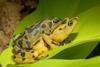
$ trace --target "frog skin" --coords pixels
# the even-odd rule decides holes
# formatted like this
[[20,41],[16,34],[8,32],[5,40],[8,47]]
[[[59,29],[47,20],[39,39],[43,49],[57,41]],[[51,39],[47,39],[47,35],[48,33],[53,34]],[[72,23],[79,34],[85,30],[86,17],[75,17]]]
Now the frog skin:
[[22,63],[31,63],[36,61],[40,59],[41,59],[42,56],[41,55],[51,50],[52,49],[56,48],[54,47],[59,47],[61,42],[63,42],[70,34],[77,24],[77,19],[79,18],[75,17],[71,18],[72,19],[67,18],[63,19],[63,20],[56,17],[50,17],[52,18],[48,18],[41,21],[36,24],[29,27],[25,29],[25,31],[15,37],[13,41],[13,59],[15,62],[20,64],[20,63],[24,64]]

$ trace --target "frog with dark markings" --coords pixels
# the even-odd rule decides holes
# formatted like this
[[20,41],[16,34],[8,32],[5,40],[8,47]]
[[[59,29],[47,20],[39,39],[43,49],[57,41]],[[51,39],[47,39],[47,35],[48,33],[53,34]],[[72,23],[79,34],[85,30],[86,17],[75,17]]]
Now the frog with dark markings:
[[63,20],[56,17],[53,17],[45,19],[40,22],[25,29],[26,30],[14,38],[13,45],[14,43],[13,50],[14,57],[13,60],[17,63],[31,63],[36,61],[42,58],[43,57],[42,55],[47,52],[55,48],[60,46],[61,42],[65,42],[63,41],[68,38],[68,37],[71,33],[73,29],[74,29],[77,24],[77,19],[79,18],[75,17],[71,18],[72,19],[67,18],[63,19]]

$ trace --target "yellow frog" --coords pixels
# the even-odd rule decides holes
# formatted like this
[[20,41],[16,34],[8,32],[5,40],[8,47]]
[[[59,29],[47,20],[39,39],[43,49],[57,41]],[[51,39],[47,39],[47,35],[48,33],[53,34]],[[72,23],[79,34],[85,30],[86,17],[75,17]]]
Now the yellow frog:
[[78,17],[74,17],[70,19],[68,18],[63,19],[63,20],[56,17],[50,17],[52,18],[48,18],[41,21],[36,24],[29,27],[25,29],[25,31],[16,36],[13,41],[13,60],[17,63],[31,63],[36,61],[40,59],[41,59],[41,55],[52,49],[54,49],[56,47],[60,46],[60,43],[64,41],[70,34],[77,24],[77,21]]

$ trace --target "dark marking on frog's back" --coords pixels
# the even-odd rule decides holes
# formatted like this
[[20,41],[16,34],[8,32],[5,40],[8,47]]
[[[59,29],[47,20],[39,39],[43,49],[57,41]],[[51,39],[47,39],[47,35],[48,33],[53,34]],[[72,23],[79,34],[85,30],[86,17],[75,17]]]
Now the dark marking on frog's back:
[[23,61],[27,58],[22,58],[22,62]]
[[27,53],[28,52],[32,50],[34,48],[26,48]]
[[28,48],[31,47],[31,42],[27,40],[26,43],[26,44]]
[[25,57],[25,52],[21,52],[21,56],[24,57]]
[[52,21],[50,22],[57,23],[60,21],[61,21],[61,19],[57,17],[51,17],[47,19]]
[[53,19],[53,23],[57,23],[57,22],[61,21],[61,19],[56,17]]
[[34,53],[34,50],[32,50],[31,53]]
[[43,30],[40,32],[43,34],[46,32]]
[[36,56],[32,55],[32,58],[35,59],[35,57]]
[[53,23],[57,23],[61,20],[54,20]]
[[30,33],[34,30],[31,28],[26,28],[26,30],[29,34]]
[[18,43],[18,44],[22,49],[23,41],[24,40],[19,40]]
[[48,22],[49,29],[50,28],[51,28],[53,24],[51,23],[53,22]]
[[20,50],[19,48],[18,53],[22,52],[21,48]]
[[44,20],[38,22],[34,25],[32,25],[32,28],[33,30],[38,29]]
[[42,28],[46,28],[48,26],[44,23],[42,23],[41,26]]
[[25,35],[24,38],[27,39],[29,38]]

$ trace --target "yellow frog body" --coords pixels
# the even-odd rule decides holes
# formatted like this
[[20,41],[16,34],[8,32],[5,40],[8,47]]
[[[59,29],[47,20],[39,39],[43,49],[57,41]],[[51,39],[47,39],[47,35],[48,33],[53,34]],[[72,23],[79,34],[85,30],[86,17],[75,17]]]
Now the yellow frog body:
[[64,41],[70,34],[77,24],[77,19],[79,18],[75,17],[71,18],[72,19],[67,18],[63,19],[63,20],[56,17],[53,17],[45,19],[40,22],[25,29],[26,30],[14,38],[13,45],[13,60],[17,63],[31,63],[36,61],[40,59],[41,59],[41,55],[54,48],[60,46],[60,43]]

